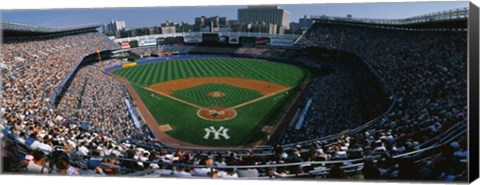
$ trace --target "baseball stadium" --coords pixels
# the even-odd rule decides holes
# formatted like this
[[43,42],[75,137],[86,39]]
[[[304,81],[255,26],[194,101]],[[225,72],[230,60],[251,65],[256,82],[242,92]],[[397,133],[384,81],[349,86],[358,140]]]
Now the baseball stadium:
[[2,96],[1,107],[2,173],[15,174],[34,174],[47,173],[56,175],[203,178],[288,179],[348,179],[352,181],[373,180],[403,180],[468,182],[467,112],[467,44],[469,8],[450,10],[401,19],[366,19],[329,16],[312,16],[313,24],[301,34],[281,34],[234,32],[190,32],[158,34],[121,38],[110,38],[99,31],[100,24],[53,28],[8,22],[2,22],[3,35],[1,69]]

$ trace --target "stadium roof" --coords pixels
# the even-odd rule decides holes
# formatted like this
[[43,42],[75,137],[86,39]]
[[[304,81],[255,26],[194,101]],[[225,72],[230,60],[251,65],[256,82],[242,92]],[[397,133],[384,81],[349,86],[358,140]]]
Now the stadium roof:
[[37,26],[24,24],[7,22],[1,22],[0,27],[3,32],[4,39],[15,38],[22,38],[45,37],[49,37],[61,35],[76,34],[76,33],[89,32],[96,31],[96,29],[103,25],[99,24],[93,24],[83,25],[64,27],[50,28],[41,26]]
[[75,30],[90,29],[95,29],[101,26],[101,24],[91,24],[74,26],[66,27],[51,28],[39,26],[30,25],[17,23],[6,22],[2,22],[0,25],[1,30],[6,31],[30,32],[43,33],[49,33],[66,32]]
[[311,18],[316,20],[323,21],[336,21],[345,22],[360,23],[373,24],[396,25],[398,26],[405,25],[426,24],[425,23],[429,24],[437,22],[448,22],[465,21],[468,19],[469,9],[467,8],[461,8],[459,9],[455,9],[442,11],[423,15],[400,19],[382,19],[360,18],[346,17],[324,16],[326,15],[318,16],[312,15]]

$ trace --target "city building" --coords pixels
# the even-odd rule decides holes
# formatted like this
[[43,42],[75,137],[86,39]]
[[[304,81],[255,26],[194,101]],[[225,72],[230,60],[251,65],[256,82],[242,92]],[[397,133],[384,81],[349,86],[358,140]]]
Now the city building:
[[164,34],[176,33],[176,28],[175,23],[168,21],[166,22],[161,24],[161,33]]
[[228,25],[230,26],[238,24],[238,20],[228,20]]
[[290,25],[289,29],[285,31],[285,33],[292,34],[301,34],[303,33],[311,27],[315,22],[315,20],[310,16],[311,17],[307,17],[307,15],[304,15],[304,17],[299,19],[299,21],[297,22],[291,22]]
[[289,25],[289,29],[292,30],[300,30],[301,28],[300,23],[296,22],[291,22]]
[[263,22],[261,23],[257,23],[252,25],[250,32],[265,33],[273,34],[277,34],[277,29],[278,25],[274,24],[267,24]]
[[271,24],[280,25],[286,28],[287,29],[289,29],[290,18],[291,16],[289,12],[278,6],[249,6],[246,8],[238,9],[238,23],[241,24],[246,24],[259,22],[263,22],[267,24]]
[[192,32],[193,30],[193,25],[189,24],[190,23],[186,23],[182,21],[181,23],[175,24],[176,30],[176,31],[180,33],[185,32]]
[[226,27],[228,24],[227,18],[225,17],[213,16],[215,17],[211,17],[207,19],[207,24],[208,22],[209,26],[214,27]]
[[125,21],[112,20],[107,23],[108,24],[103,25],[103,32],[108,35],[116,35],[114,34],[120,31],[126,29]]
[[251,29],[253,24],[249,23],[251,24],[237,24],[239,23],[231,25],[230,26],[232,31],[237,32],[250,32],[250,28]]
[[311,17],[309,18],[307,18],[306,14],[305,17],[304,15],[302,19],[301,17],[298,21],[298,23],[300,27],[300,29],[305,30],[306,30],[315,23],[315,19],[314,21]]
[[226,17],[222,17],[216,16],[207,18],[206,16],[200,16],[202,17],[197,17],[195,18],[195,22],[193,27],[194,31],[200,31],[217,32],[221,30],[222,28],[226,28],[229,24],[228,20]]
[[206,25],[207,18],[206,16],[202,16],[200,17],[196,17],[194,23],[194,31],[198,31],[202,28],[206,26],[207,24]]

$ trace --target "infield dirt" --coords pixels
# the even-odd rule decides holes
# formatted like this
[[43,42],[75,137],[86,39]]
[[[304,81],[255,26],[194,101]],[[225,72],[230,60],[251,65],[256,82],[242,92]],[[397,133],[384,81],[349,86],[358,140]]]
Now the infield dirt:
[[258,80],[242,78],[222,77],[200,77],[198,78],[188,78],[168,81],[155,84],[148,87],[150,89],[156,92],[159,92],[163,94],[171,95],[175,91],[189,88],[201,85],[215,83],[221,83],[230,85],[242,88],[251,90],[258,91],[263,95],[267,95],[287,89],[288,87],[275,83]]

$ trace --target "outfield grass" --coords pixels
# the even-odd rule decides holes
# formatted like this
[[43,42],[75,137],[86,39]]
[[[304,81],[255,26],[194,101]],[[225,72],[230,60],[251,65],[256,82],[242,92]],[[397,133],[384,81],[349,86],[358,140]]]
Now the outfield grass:
[[254,79],[277,83],[286,86],[293,86],[299,83],[304,78],[304,72],[301,68],[291,65],[265,61],[267,60],[232,58],[203,58],[199,59],[194,59],[176,60],[154,63],[118,70],[113,73],[126,78],[131,82],[143,86],[147,86],[158,83],[177,79],[197,77],[233,77]]
[[[175,91],[171,95],[177,98],[181,99],[199,106],[206,107],[218,106],[225,107],[230,107],[261,97],[262,95],[260,92],[246,89],[225,84],[216,84],[212,83],[198,86],[186,89]],[[212,97],[208,95],[208,93],[218,91],[224,93],[225,95],[221,97]]]
[[[197,116],[197,109],[151,91],[145,88],[150,85],[175,79],[199,77],[233,77],[254,79],[277,83],[290,87],[295,86],[307,79],[309,75],[307,71],[295,66],[261,60],[230,58],[211,58],[207,59],[194,59],[178,60],[148,64],[119,70],[113,73],[129,79],[135,89],[160,126],[168,123],[172,128],[167,134],[179,140],[195,144],[210,146],[232,146],[245,145],[265,138],[266,134],[261,132],[262,127],[267,124],[271,124],[271,118],[278,118],[279,107],[283,107],[289,98],[296,95],[296,91],[292,90],[278,94],[236,109],[237,115],[234,119],[223,121],[211,121],[202,119]],[[174,92],[171,96],[199,105],[207,107],[215,105],[228,107],[263,96],[258,92],[223,84],[208,84]],[[206,133],[204,129],[212,126],[218,130],[220,126],[229,129],[228,133],[229,139],[212,140],[214,138],[204,139]],[[219,98],[205,97],[208,92],[220,88],[226,94],[224,102]]]

